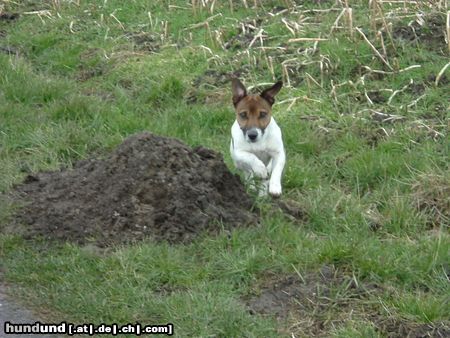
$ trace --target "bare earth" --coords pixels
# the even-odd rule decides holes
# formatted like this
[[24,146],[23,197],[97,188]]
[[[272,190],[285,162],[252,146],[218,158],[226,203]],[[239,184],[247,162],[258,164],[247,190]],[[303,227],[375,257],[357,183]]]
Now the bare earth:
[[193,149],[175,139],[156,136],[149,133],[141,133],[127,138],[114,152],[104,159],[89,159],[75,163],[74,168],[30,175],[14,190],[15,198],[25,205],[18,214],[13,226],[27,238],[41,237],[84,244],[94,244],[101,247],[150,239],[172,243],[189,242],[202,233],[216,233],[220,230],[257,222],[258,218],[252,211],[253,204],[238,176],[232,174],[223,162],[222,155],[214,151],[201,147]]

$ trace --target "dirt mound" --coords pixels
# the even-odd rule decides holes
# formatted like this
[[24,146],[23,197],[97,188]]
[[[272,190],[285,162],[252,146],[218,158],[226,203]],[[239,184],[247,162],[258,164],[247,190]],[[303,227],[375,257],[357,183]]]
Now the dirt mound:
[[223,227],[228,228],[248,224],[257,220],[256,215],[250,212],[253,204],[238,176],[229,172],[220,154],[202,147],[193,149],[174,139],[161,137],[146,133],[130,136],[106,159],[93,159],[81,161],[75,164],[74,168],[28,176],[22,184],[16,187],[16,194],[26,205],[18,212],[16,224],[25,224],[24,237],[41,236],[45,238],[76,242],[81,244],[92,243],[103,247],[112,244],[134,242],[148,237],[158,241],[165,240],[171,243],[188,242],[203,232],[216,233]]

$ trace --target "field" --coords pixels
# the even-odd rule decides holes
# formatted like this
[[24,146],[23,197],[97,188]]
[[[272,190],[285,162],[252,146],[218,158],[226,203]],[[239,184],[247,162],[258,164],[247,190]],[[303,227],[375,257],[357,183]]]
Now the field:
[[[0,281],[22,304],[36,310],[46,322],[174,324],[175,336],[193,337],[445,337],[450,335],[450,249],[449,92],[450,17],[447,1],[277,0],[118,1],[6,0],[0,2]],[[254,93],[282,78],[284,85],[274,106],[274,116],[282,129],[287,155],[282,199],[257,198],[260,223],[212,235],[205,234],[188,244],[146,241],[106,248],[25,238],[9,230],[19,206],[10,199],[10,194],[28,175],[71,166],[80,160],[108,156],[127,136],[144,131],[179,139],[189,145],[206,147],[222,153],[230,170],[235,171],[228,152],[233,115],[230,78],[237,75]]]

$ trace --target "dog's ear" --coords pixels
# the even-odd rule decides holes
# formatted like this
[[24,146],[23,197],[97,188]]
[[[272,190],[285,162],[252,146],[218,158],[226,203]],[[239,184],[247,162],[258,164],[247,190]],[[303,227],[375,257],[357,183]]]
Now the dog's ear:
[[247,92],[245,87],[240,81],[238,78],[233,78],[232,81],[232,92],[233,98],[232,98],[234,106],[236,106],[240,100],[241,101],[247,94]]
[[279,92],[282,87],[283,84],[282,81],[279,81],[276,83],[271,87],[264,90],[260,95],[263,98],[271,105],[273,105],[275,101],[275,95]]

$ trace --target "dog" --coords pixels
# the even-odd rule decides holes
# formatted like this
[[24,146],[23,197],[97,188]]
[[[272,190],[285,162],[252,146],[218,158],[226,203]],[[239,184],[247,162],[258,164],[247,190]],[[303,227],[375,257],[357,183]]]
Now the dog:
[[282,81],[276,83],[271,87],[264,90],[258,95],[248,95],[245,87],[238,78],[232,78],[232,99],[236,114],[236,119],[231,129],[231,141],[230,148],[231,156],[237,168],[244,171],[247,179],[257,176],[263,180],[263,188],[262,195],[267,195],[267,190],[270,195],[274,197],[279,197],[282,193],[282,188],[281,181],[286,159],[281,130],[272,116],[272,107],[275,101],[275,95],[279,92],[282,87]]

